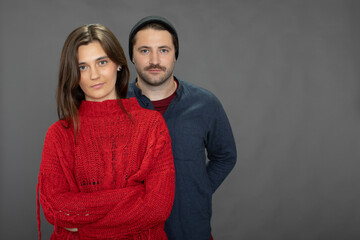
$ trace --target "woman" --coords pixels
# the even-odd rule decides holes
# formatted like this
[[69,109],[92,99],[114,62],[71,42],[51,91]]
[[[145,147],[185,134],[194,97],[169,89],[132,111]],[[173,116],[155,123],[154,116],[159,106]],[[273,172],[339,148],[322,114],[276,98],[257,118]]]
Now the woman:
[[[93,24],[77,28],[68,37],[63,48],[60,63],[57,102],[59,120],[49,128],[45,138],[38,182],[38,195],[47,221],[56,227],[50,239],[168,239],[163,229],[165,221],[170,213],[174,196],[174,168],[169,134],[165,122],[159,113],[141,108],[135,98],[125,100],[129,78],[129,72],[125,55],[121,46],[111,31],[102,25]],[[38,200],[38,220],[40,233],[40,213]]]

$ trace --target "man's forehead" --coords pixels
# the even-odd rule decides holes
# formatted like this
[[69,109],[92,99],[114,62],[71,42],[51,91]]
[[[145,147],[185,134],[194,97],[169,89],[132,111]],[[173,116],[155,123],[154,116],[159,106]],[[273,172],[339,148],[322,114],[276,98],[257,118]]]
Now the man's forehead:
[[135,40],[135,44],[141,44],[141,45],[146,43],[150,44],[163,45],[173,45],[172,38],[171,34],[168,31],[164,30],[144,29],[139,31],[138,31],[134,38]]

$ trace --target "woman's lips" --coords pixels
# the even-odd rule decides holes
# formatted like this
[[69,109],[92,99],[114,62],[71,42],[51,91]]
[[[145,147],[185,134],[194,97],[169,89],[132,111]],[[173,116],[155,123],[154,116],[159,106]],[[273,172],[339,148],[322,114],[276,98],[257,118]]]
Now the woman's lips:
[[102,87],[104,84],[105,83],[100,83],[98,84],[92,85],[91,88],[97,89]]

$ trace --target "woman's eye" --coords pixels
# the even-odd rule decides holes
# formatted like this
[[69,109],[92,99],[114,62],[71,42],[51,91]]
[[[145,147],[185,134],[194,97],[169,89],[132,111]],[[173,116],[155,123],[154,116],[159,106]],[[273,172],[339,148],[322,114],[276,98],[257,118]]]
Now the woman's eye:
[[80,72],[81,71],[84,71],[88,68],[86,66],[82,65],[80,66],[79,67]]
[[100,62],[99,60],[99,65],[105,65],[107,62],[107,60],[101,60]]

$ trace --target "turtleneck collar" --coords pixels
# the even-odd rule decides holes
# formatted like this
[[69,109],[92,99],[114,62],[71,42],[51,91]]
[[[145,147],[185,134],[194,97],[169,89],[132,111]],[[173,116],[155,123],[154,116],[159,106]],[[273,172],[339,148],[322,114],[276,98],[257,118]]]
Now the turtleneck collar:
[[83,100],[80,105],[79,112],[80,116],[103,116],[118,112],[123,112],[123,111],[120,106],[118,101],[122,101],[121,102],[128,111],[130,104],[130,103],[129,99],[116,99],[112,100],[106,100],[101,102],[87,101]]

